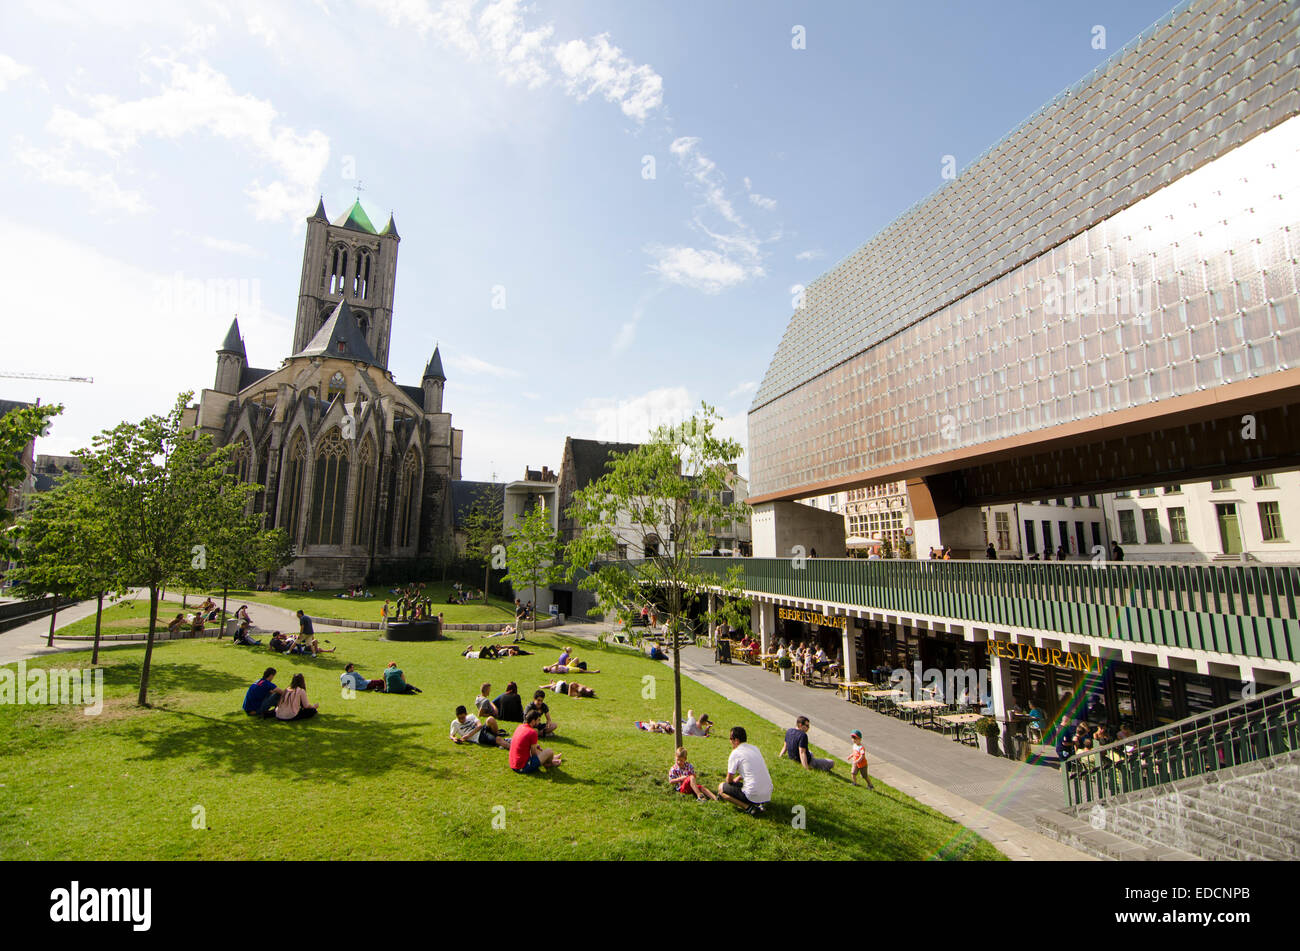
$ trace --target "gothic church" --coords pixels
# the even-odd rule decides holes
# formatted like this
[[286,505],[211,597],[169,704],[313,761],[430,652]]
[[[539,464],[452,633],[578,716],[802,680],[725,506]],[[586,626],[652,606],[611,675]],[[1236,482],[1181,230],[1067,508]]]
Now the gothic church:
[[203,391],[194,423],[218,445],[234,443],[239,476],[264,487],[252,503],[268,525],[285,528],[295,545],[296,557],[284,574],[291,581],[338,587],[361,582],[376,568],[432,556],[449,542],[451,530],[450,482],[460,479],[462,436],[443,409],[444,371],[436,346],[418,387],[399,385],[388,368],[397,253],[400,240],[392,216],[381,232],[375,229],[359,202],[331,224],[321,200],[307,227],[292,354],[274,370],[249,367],[237,317],[217,352],[215,385]]

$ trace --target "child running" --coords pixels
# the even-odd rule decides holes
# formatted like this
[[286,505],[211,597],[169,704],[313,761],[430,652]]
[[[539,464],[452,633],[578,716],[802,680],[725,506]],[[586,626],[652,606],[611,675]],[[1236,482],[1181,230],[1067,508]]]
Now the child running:
[[852,748],[849,759],[851,767],[851,780],[854,786],[859,785],[857,778],[859,771],[866,780],[867,789],[875,790],[868,775],[868,762],[864,747],[861,745],[862,735],[860,731],[854,730],[850,735],[852,743]]
[[668,775],[669,782],[677,784],[678,792],[684,794],[693,793],[699,801],[711,800],[716,801],[717,797],[712,791],[700,785],[696,777],[694,766],[687,761],[687,751],[685,747],[677,747],[674,764],[670,769]]

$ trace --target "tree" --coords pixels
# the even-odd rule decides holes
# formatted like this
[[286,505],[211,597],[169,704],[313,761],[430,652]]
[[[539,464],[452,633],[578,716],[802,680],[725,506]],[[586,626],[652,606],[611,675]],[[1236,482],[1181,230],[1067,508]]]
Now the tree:
[[229,467],[233,446],[212,448],[211,438],[181,424],[190,393],[182,393],[167,416],[152,415],[137,424],[125,422],[94,437],[91,448],[76,451],[83,464],[83,476],[93,487],[106,559],[123,581],[148,587],[150,595],[149,625],[137,703],[147,707],[149,674],[157,626],[158,596],[162,584],[190,569],[199,570],[206,562],[209,546],[216,545],[220,532],[241,520],[248,496],[257,487],[241,483]]
[[[747,518],[745,504],[722,502],[730,468],[743,451],[739,443],[714,434],[720,416],[706,403],[697,415],[677,427],[659,427],[646,444],[612,459],[604,476],[577,492],[567,514],[582,528],[567,550],[569,580],[584,573],[579,586],[596,592],[601,604],[624,613],[654,590],[662,590],[666,597],[673,661],[675,743],[680,746],[682,714],[679,643],[684,622],[683,607],[687,599],[712,589],[725,599],[739,599],[742,593],[740,564],[733,565],[723,576],[700,565],[695,559],[713,548],[707,528],[713,524]],[[647,537],[659,540],[649,556],[631,560],[615,560],[620,550],[643,551]]]
[[16,543],[8,532],[17,514],[9,509],[9,494],[29,476],[22,460],[28,445],[38,436],[45,432],[52,418],[62,412],[62,405],[48,405],[17,408],[0,417],[0,531],[0,562],[7,562],[15,556]]
[[58,597],[95,597],[97,601],[95,637],[91,665],[98,663],[104,597],[111,592],[125,593],[125,586],[119,584],[112,565],[103,557],[105,547],[93,485],[75,476],[65,476],[49,491],[37,495],[17,526],[18,557],[21,567],[19,589],[26,595],[37,597],[50,592],[55,595],[55,608],[52,612],[47,646],[53,646]]
[[543,506],[537,505],[517,519],[507,544],[507,580],[516,591],[530,588],[532,592],[533,616],[532,630],[536,632],[537,614],[537,587],[547,587],[562,580],[564,570],[557,555],[559,534],[551,526],[549,514]]
[[492,484],[478,492],[464,521],[464,530],[466,534],[466,554],[473,558],[481,559],[484,563],[485,579],[483,590],[486,605],[489,592],[491,570],[497,560],[497,567],[503,567],[498,556],[503,553],[506,540],[504,524],[504,503],[502,487]]
[[[294,557],[287,532],[280,528],[262,530],[262,515],[241,513],[225,525],[214,525],[208,536],[211,543],[207,546],[206,571],[199,573],[211,587],[220,587],[223,594],[220,625],[223,632],[226,620],[228,592],[231,587],[242,587],[255,582],[255,576],[260,572],[273,572],[287,565]],[[262,490],[260,484],[247,487],[254,492]]]

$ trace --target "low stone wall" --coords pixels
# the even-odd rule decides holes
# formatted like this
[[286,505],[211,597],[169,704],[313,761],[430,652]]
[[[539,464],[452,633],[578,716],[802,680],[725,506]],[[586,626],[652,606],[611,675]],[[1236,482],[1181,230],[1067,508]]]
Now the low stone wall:
[[[215,624],[211,630],[206,630],[199,635],[189,631],[183,631],[174,636],[169,633],[164,626],[155,633],[154,642],[169,640],[200,639],[215,639],[219,636]],[[145,642],[148,637],[147,633],[134,633],[132,634],[101,634],[100,639],[101,643],[125,641],[134,641]],[[56,630],[54,639],[78,642],[93,643],[95,639],[93,634],[87,635],[67,635],[61,634]]]
[[[369,630],[383,630],[383,622],[363,621],[331,618],[315,616],[310,616],[314,624]],[[501,630],[504,625],[500,623],[480,624],[457,624],[449,623],[444,625],[444,630],[475,631],[486,631],[495,632]],[[538,619],[537,626],[538,630],[557,626],[560,621],[550,618]],[[532,629],[531,622],[526,622],[525,632]]]
[[1076,806],[1065,812],[1097,828],[1137,843],[1179,849],[1208,860],[1263,860],[1294,861],[1300,857],[1300,762],[1300,752],[1293,752],[1218,770],[1162,786],[1111,797],[1100,802]]

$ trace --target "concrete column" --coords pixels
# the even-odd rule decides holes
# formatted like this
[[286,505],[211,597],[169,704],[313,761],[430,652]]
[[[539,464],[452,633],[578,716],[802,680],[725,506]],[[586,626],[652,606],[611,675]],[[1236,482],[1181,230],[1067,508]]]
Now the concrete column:
[[755,627],[757,628],[761,646],[761,652],[765,654],[773,653],[775,649],[775,607],[772,603],[764,601],[755,601],[752,609],[756,617]]
[[1011,681],[1011,661],[1006,658],[1001,658],[990,655],[989,660],[989,667],[990,687],[995,715],[1000,720],[1005,719],[1005,713],[1013,699]]
[[966,505],[949,478],[941,476],[928,479],[920,478],[909,480],[906,485],[910,507],[913,514],[915,555],[919,559],[926,559],[931,548],[951,547],[955,558],[983,558],[985,549],[984,532],[984,515],[979,507]]
[[843,678],[846,683],[861,679],[858,663],[857,652],[857,642],[861,634],[853,625],[850,618],[842,635],[841,660],[841,667]]

